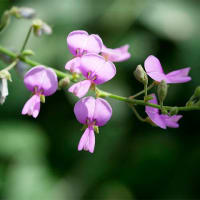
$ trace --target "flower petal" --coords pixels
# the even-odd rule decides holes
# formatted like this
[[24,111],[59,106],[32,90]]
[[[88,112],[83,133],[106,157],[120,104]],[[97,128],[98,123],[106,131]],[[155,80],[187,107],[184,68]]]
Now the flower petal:
[[83,124],[87,124],[86,120],[90,120],[90,122],[92,122],[94,114],[95,106],[96,101],[95,100],[94,98],[89,96],[90,97],[85,97],[81,99],[75,104],[74,108],[74,112],[76,117],[79,122]]
[[90,131],[88,127],[83,134],[79,142],[78,147],[78,151],[80,151],[84,149],[84,150],[88,150],[87,147],[88,147],[89,139],[89,133]]
[[166,129],[166,125],[164,121],[158,113],[146,112],[149,117],[155,124],[161,128]]
[[97,98],[96,101],[95,105],[95,109],[93,119],[94,120],[96,121],[95,125],[99,126],[103,126],[104,125],[108,122],[112,115],[112,108],[109,103],[105,100],[101,98]]
[[167,74],[166,75],[167,79],[168,77],[168,83],[182,83],[187,82],[191,80],[191,77],[188,76],[188,74],[190,70],[189,66],[188,68],[185,68],[178,70],[173,71]]
[[33,92],[35,91],[35,87],[39,88],[38,89],[38,91],[44,91],[41,93],[47,96],[51,95],[56,92],[58,86],[58,82],[56,74],[52,69],[44,67],[45,66],[37,66],[35,67],[34,67],[25,74],[24,79],[25,87],[26,85],[27,89]]
[[68,90],[68,91],[72,93],[76,96],[80,98],[81,98],[87,94],[88,90],[89,90],[91,85],[91,81],[89,80],[84,80],[82,81],[81,81],[72,85]]
[[40,96],[38,95],[33,95],[25,104],[22,111],[22,114],[25,115],[27,114],[31,116],[31,115],[35,118],[37,117],[40,111]]
[[92,127],[90,127],[86,129],[81,138],[78,146],[78,151],[84,150],[86,151],[90,151],[88,152],[92,153],[94,152],[95,142],[95,138],[94,131]]
[[91,53],[89,54],[83,55],[81,58],[81,64],[80,69],[83,75],[84,75],[87,79],[89,74],[92,75],[92,79],[95,84],[101,84],[108,81],[114,77],[116,73],[116,69],[114,64],[112,62],[108,61],[105,60],[104,57],[100,56],[96,54]]
[[81,73],[79,68],[80,66],[80,57],[76,57],[72,59],[67,62],[65,66],[65,69],[68,70],[73,73],[75,72],[76,73]]
[[162,114],[161,113],[161,118],[162,118],[166,125],[167,126],[173,128],[178,128],[179,126],[178,121],[184,116],[180,115],[176,115],[170,116]]
[[155,72],[164,73],[160,62],[159,59],[152,55],[148,56],[144,63],[144,66],[147,73]]
[[[159,109],[157,108],[156,108],[149,106],[145,106],[145,112],[148,113],[146,112],[151,113],[149,112],[154,113],[159,113]],[[154,93],[152,94],[148,95],[153,97],[153,99],[152,99],[147,102],[154,104],[158,104],[157,99],[155,94]]]
[[107,48],[104,44],[102,49],[101,53],[102,51],[102,56],[106,58],[108,60],[112,62],[121,62],[126,60],[130,58],[131,56],[131,55],[128,51],[129,45],[125,45],[118,48],[113,49],[109,48]]
[[90,53],[88,52],[98,53],[101,51],[102,47],[102,42],[101,38],[97,35],[94,34],[90,35],[85,31],[79,30],[71,32],[68,36],[67,39],[67,41],[68,47],[71,53],[75,56],[80,56],[84,54],[82,53]]

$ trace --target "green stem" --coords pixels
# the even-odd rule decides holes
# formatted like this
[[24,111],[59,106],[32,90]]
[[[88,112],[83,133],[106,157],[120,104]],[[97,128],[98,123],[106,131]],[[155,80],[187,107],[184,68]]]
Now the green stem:
[[130,106],[133,111],[135,115],[140,121],[145,122],[146,122],[146,120],[140,116],[140,115],[137,111],[134,106],[130,105],[132,106]]
[[[139,96],[140,96],[140,95],[145,93],[145,89],[141,91],[132,96],[130,96],[131,99],[135,98]],[[147,91],[151,89],[155,86],[155,82],[152,83],[152,84],[147,87]]]
[[[159,105],[150,103],[143,100],[139,100],[121,96],[111,93],[101,90],[96,87],[96,90],[97,96],[102,97],[108,97],[117,100],[132,104],[133,105],[137,105],[154,107],[155,108],[161,109],[161,106]],[[17,58],[22,61],[31,66],[41,65],[41,64],[35,61],[19,56],[11,51],[0,46],[0,53],[3,54],[4,54],[12,58],[13,59],[17,59]],[[60,79],[63,78],[67,77],[71,80],[73,79],[72,75],[60,71],[53,68],[52,68]],[[189,107],[177,107],[178,111],[187,111],[196,110],[200,110],[200,106],[191,106]],[[163,106],[163,109],[170,110],[174,107],[168,106]],[[151,85],[147,88],[153,87],[153,85]]]
[[21,54],[23,52],[26,46],[31,34],[33,27],[32,25],[29,29],[29,30],[26,36],[25,40],[21,49],[20,52]]
[[10,65],[3,69],[4,70],[8,71],[15,67],[19,60],[17,59],[15,59]]

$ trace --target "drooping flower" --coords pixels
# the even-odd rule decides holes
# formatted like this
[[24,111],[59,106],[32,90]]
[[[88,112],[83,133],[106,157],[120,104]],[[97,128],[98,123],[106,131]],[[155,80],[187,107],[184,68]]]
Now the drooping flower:
[[[158,108],[154,108],[149,106],[145,106],[145,111],[153,123],[154,123],[161,128],[166,129],[167,127],[174,128],[178,128],[179,126],[178,122],[182,117],[182,115],[177,115],[169,116],[165,114],[160,114]],[[149,103],[158,104],[157,99],[154,93],[150,95],[154,98],[151,100],[149,100]]]
[[162,68],[160,61],[155,56],[151,55],[150,56],[149,55],[145,61],[144,66],[147,73],[153,80],[160,82],[163,80],[167,83],[182,83],[187,82],[191,80],[191,77],[188,76],[190,69],[189,67],[178,70],[173,71],[167,74],[165,74]]
[[33,68],[26,73],[24,77],[24,82],[27,89],[33,93],[33,95],[25,104],[23,108],[22,113],[24,116],[25,114],[32,115],[35,119],[38,115],[40,110],[40,101],[41,97],[49,96],[56,92],[56,91],[58,87],[58,82],[56,74],[52,69],[44,67],[45,66],[40,65]]
[[0,104],[4,104],[5,100],[9,93],[8,92],[8,80],[11,81],[12,81],[11,75],[10,75],[9,71],[5,70],[1,70],[0,73]]
[[101,51],[101,55],[107,60],[111,61],[112,62],[121,62],[126,60],[130,58],[131,56],[131,55],[128,51],[129,45],[124,45],[118,48],[113,49],[109,48],[107,48],[104,44],[103,47]]
[[108,61],[105,60],[104,57],[101,56],[96,54],[91,53],[82,56],[81,59],[79,68],[81,72],[86,79],[86,80],[81,81],[72,85],[68,90],[70,92],[80,98],[84,96],[88,91],[93,83],[94,86],[95,85],[103,84],[103,83],[108,81],[114,77],[116,73],[116,69],[114,64],[112,62]]
[[79,69],[80,63],[80,57],[87,53],[96,53],[96,54],[100,53],[103,45],[103,43],[101,39],[98,35],[94,34],[89,35],[86,31],[80,30],[76,30],[78,31],[72,31],[67,37],[67,43],[69,50],[69,51],[76,57],[66,63],[65,68],[65,69],[70,71],[73,72],[80,73]]
[[94,126],[103,126],[108,122],[111,117],[112,113],[112,109],[108,102],[101,98],[94,99],[96,98],[89,96],[89,97],[85,97],[81,99],[75,104],[74,111],[76,117],[79,122],[87,126],[87,127],[81,138],[79,143],[78,148],[79,151],[83,150],[88,151],[91,153],[94,153],[95,141]]

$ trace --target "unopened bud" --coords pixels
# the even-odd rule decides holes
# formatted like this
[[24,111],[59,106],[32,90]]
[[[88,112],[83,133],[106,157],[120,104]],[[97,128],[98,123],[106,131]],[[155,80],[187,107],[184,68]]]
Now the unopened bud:
[[158,86],[157,89],[158,96],[160,103],[164,101],[167,95],[168,86],[167,85],[165,81],[163,79]]
[[21,17],[27,19],[31,19],[35,17],[36,13],[34,9],[32,8],[24,7],[20,7],[18,10],[18,12],[20,16]]
[[141,65],[138,65],[136,68],[135,72],[134,70],[134,75],[137,80],[145,85],[149,84],[148,83],[148,77],[146,73]]
[[29,50],[25,50],[22,52],[22,56],[33,56],[34,54],[34,52],[33,51],[28,49]]
[[6,70],[2,70],[1,72],[0,70],[0,104],[3,104],[4,103],[6,98],[8,95],[8,87],[7,80],[10,80],[11,82],[11,77],[10,73]]
[[70,81],[71,80],[67,77],[64,78],[59,81],[59,86],[60,90],[62,88],[64,88],[69,85]]
[[37,36],[41,36],[42,34],[46,34],[48,35],[52,33],[52,30],[50,26],[41,20],[39,19],[37,19],[33,21],[33,30],[35,35]]
[[200,98],[200,86],[198,86],[195,90],[194,94],[194,98]]
[[10,20],[10,15],[9,11],[5,11],[2,16],[0,22],[0,32],[9,24]]

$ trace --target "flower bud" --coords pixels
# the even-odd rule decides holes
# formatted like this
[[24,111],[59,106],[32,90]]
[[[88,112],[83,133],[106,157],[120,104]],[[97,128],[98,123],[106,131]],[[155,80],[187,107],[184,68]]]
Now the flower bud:
[[37,19],[33,21],[33,26],[32,24],[34,33],[36,36],[41,36],[42,34],[46,34],[48,35],[52,33],[52,30],[50,26],[41,20],[39,19]]
[[33,56],[34,54],[34,52],[32,50],[28,49],[26,51],[25,49],[22,53],[22,56]]
[[5,11],[2,16],[0,22],[0,32],[9,24],[10,20],[10,15],[9,11]]
[[165,81],[163,79],[158,86],[157,89],[158,97],[161,104],[165,99],[167,95],[168,86],[167,85]]
[[60,90],[62,88],[64,88],[69,85],[70,81],[71,80],[67,77],[64,78],[59,81],[59,86]]
[[0,104],[3,104],[4,103],[6,98],[8,95],[8,90],[7,79],[5,78],[1,78],[0,81]]
[[200,98],[200,86],[198,86],[195,90],[194,94],[194,98]]
[[16,17],[17,18],[21,19],[22,18],[26,19],[30,19],[34,18],[36,14],[34,9],[26,7],[15,7],[15,6],[10,9],[10,14]]
[[138,65],[136,68],[135,72],[134,70],[134,75],[137,80],[145,85],[149,84],[148,83],[148,78],[146,73],[141,65]]

